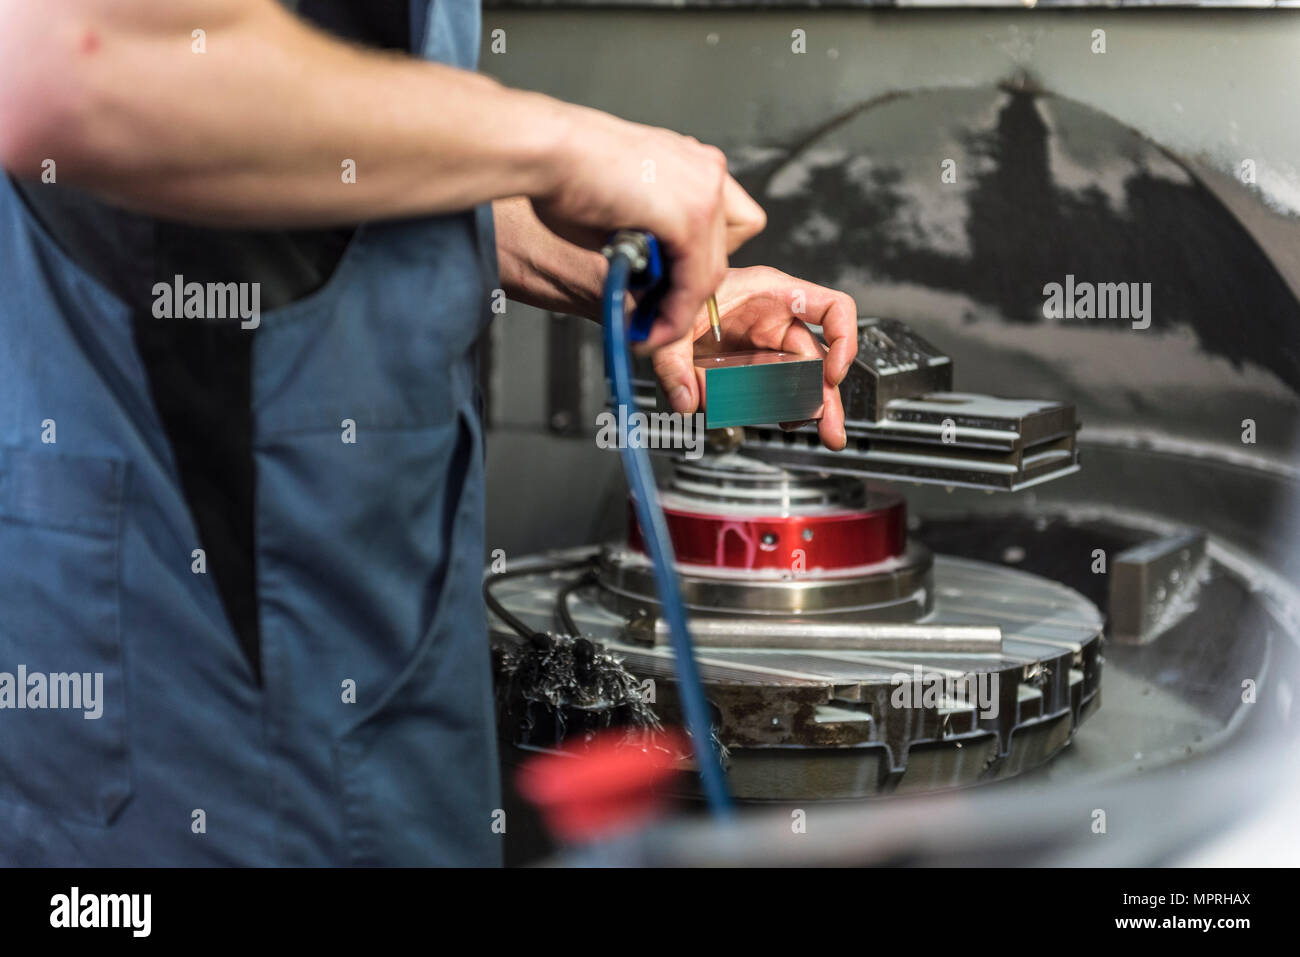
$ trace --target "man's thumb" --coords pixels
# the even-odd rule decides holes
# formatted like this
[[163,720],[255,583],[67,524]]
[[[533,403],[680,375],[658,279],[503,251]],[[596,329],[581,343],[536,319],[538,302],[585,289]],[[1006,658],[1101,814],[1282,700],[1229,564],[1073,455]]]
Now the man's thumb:
[[693,343],[689,336],[662,347],[654,353],[652,361],[655,373],[674,413],[690,413],[696,411],[699,405],[699,389],[693,359]]

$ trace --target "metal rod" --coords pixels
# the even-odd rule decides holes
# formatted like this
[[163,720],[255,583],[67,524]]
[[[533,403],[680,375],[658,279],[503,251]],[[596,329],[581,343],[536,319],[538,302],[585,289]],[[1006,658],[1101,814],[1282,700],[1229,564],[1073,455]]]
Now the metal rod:
[[[1002,648],[1002,632],[999,626],[901,624],[867,624],[836,622],[772,622],[747,619],[696,618],[691,621],[690,630],[697,646],[705,647],[742,648],[793,648],[819,650],[920,651],[981,653],[1000,653]],[[655,644],[667,644],[669,632],[665,622],[657,620],[655,624]]]

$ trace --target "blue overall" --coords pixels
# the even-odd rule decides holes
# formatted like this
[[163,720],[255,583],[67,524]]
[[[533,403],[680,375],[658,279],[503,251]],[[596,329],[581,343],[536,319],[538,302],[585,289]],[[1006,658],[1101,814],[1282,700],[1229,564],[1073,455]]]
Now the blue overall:
[[[201,543],[132,336],[129,308],[64,254],[21,201],[9,179],[0,176],[0,864],[155,865],[499,864],[499,789],[485,620],[479,590],[483,557],[483,440],[477,386],[477,340],[488,317],[487,294],[497,283],[491,210],[362,226],[326,285],[305,298],[263,314],[253,337],[251,393],[257,612],[261,681],[238,643],[213,582],[194,555]],[[412,7],[413,49],[424,57],[472,68],[478,55],[478,0],[432,0]],[[97,718],[58,675],[96,676],[78,687],[97,694]],[[50,707],[60,680],[64,707]]]

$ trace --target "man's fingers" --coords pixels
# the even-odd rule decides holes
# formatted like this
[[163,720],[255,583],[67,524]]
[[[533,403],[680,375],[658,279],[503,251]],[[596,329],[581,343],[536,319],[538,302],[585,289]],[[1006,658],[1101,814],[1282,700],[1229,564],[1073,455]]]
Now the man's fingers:
[[[853,299],[844,293],[813,284],[791,279],[795,291],[801,294],[805,308],[800,317],[806,322],[820,326],[827,349],[824,360],[825,379],[830,385],[837,385],[843,381],[857,353],[857,308]],[[806,342],[815,339],[809,332],[807,341],[799,333],[787,333],[788,339],[792,334],[801,348],[797,348],[793,341],[787,349],[812,355],[806,347]]]
[[827,295],[819,320],[828,349],[825,365],[827,381],[837,386],[843,380],[858,352],[857,327],[857,304],[845,293],[822,289]]
[[653,356],[653,368],[674,412],[685,413],[695,412],[699,408],[701,386],[698,380],[693,360],[693,343],[691,335],[657,349]]
[[732,253],[745,242],[762,231],[766,225],[766,214],[762,208],[731,175],[727,175],[723,188],[723,198],[726,222],[726,247],[728,253]]
[[792,320],[785,331],[781,342],[778,347],[781,351],[823,359],[824,378],[828,376],[825,366],[827,352],[809,328],[801,320]]
[[708,205],[689,211],[680,234],[670,238],[670,256],[677,255],[672,264],[672,287],[663,304],[665,341],[689,334],[694,328],[695,320],[708,297],[715,294],[727,272],[727,184],[731,179],[726,170],[726,159],[721,151],[713,147],[701,147],[713,165],[711,173],[718,178],[712,181]]
[[841,451],[847,444],[842,403],[838,387],[824,382],[824,402],[818,428],[820,438],[825,446],[834,451]]
[[764,229],[767,215],[732,176],[725,174],[722,181],[721,206],[705,230],[708,240],[701,245],[698,233],[685,239],[693,248],[686,252],[685,244],[677,244],[679,258],[673,261],[672,289],[661,306],[662,323],[657,323],[647,342],[649,349],[670,341],[694,329],[694,321],[708,296],[715,294],[727,271],[727,255]]
[[648,351],[672,344],[682,337],[688,337],[694,328],[694,318],[702,308],[709,293],[699,291],[709,287],[696,285],[688,287],[678,286],[674,278],[673,287],[661,302],[659,314],[643,346],[643,351]]
[[856,329],[856,307],[846,295],[817,286],[800,283],[810,313],[821,325],[828,347],[822,346],[805,323],[797,319],[792,320],[779,347],[784,351],[823,357],[823,405],[817,429],[824,445],[835,451],[842,450],[846,444],[843,408],[838,386],[845,376],[857,350]]
[[674,341],[693,332],[696,320],[708,297],[715,294],[727,271],[727,262],[724,248],[726,223],[722,220],[721,209],[716,208],[712,217],[699,231],[707,236],[707,240],[700,242],[698,234],[690,247],[680,242],[670,247],[670,257],[680,251],[680,256],[672,261],[671,287],[661,304],[661,321],[657,322],[647,341],[647,347],[651,348]]

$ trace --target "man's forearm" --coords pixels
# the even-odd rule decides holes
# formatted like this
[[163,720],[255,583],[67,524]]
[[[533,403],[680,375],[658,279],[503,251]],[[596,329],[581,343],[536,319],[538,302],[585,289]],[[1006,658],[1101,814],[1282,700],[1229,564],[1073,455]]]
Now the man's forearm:
[[[87,187],[139,211],[215,225],[309,226],[451,211],[507,195],[537,195],[549,189],[565,134],[564,105],[543,96],[506,89],[486,77],[406,56],[361,50],[316,31],[269,0],[177,0],[173,2],[82,0],[0,0],[0,160],[16,175],[36,175],[47,158],[56,162],[57,181]],[[192,31],[202,29],[206,53],[192,52]]]
[[497,248],[502,286],[511,299],[544,309],[596,319],[599,312],[599,302],[606,271],[606,261],[599,253],[582,248],[555,235],[537,217],[527,197],[515,197],[496,201],[493,205]]

